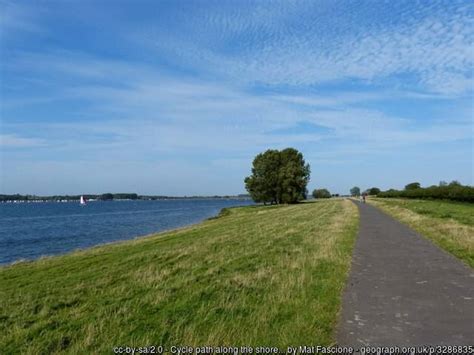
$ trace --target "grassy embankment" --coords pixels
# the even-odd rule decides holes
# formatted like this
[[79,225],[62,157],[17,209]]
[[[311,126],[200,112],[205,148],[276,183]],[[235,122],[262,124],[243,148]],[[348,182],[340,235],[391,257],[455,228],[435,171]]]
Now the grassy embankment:
[[457,202],[425,200],[391,199],[374,198],[368,201],[374,204],[428,238],[440,247],[454,255],[472,267],[474,267],[474,204]]
[[61,351],[91,353],[110,353],[113,346],[180,345],[265,345],[284,346],[292,344],[332,344],[341,294],[348,273],[358,222],[357,208],[349,201],[333,200],[321,202],[279,207],[245,207],[228,210],[220,217],[192,227],[52,258],[0,268],[0,348],[3,353],[52,353]]

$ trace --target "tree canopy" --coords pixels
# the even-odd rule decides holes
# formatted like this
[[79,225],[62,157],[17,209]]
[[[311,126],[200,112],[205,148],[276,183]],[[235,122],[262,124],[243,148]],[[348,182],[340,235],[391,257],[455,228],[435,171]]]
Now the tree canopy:
[[410,190],[419,189],[421,186],[419,182],[415,182],[408,184],[405,186],[405,190]]
[[[427,187],[409,188],[405,187],[405,189],[400,191],[393,189],[379,193],[377,197],[392,197],[396,198],[400,197],[405,198],[428,199],[442,199],[458,201],[474,202],[474,187],[467,185],[463,185],[457,181],[453,181],[448,184],[443,181],[437,186],[435,185]],[[412,185],[410,184],[406,186]]]
[[350,194],[353,196],[360,196],[360,188],[356,186],[354,186],[354,187],[350,189]]
[[295,203],[306,198],[307,192],[306,186],[309,181],[310,173],[310,165],[306,164],[302,154],[297,150],[293,148],[287,148],[283,150],[268,150],[263,153],[258,154],[253,160],[252,175],[245,178],[245,182],[246,188],[255,202],[261,202],[274,204],[287,203]]
[[100,199],[105,201],[112,200],[114,199],[114,195],[111,193],[105,193],[101,195]]
[[312,194],[314,198],[318,199],[319,198],[329,198],[331,197],[331,193],[326,189],[322,188],[324,189],[315,189]]
[[378,195],[381,191],[380,189],[376,187],[373,187],[369,189],[368,188],[367,193],[369,195]]

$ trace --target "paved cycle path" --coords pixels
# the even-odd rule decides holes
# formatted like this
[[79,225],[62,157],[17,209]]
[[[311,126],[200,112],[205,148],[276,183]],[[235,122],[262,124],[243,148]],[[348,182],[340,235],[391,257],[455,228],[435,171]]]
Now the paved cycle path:
[[351,272],[344,292],[337,336],[338,345],[365,346],[469,345],[474,345],[474,270],[401,223],[371,205],[355,202],[358,206],[360,214],[360,228],[354,251]]

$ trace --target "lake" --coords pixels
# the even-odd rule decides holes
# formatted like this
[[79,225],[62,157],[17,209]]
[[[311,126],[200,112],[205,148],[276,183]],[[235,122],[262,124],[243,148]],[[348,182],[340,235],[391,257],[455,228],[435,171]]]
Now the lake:
[[207,218],[217,215],[222,208],[253,204],[250,200],[227,199],[191,199],[185,200],[125,201],[91,201],[85,206],[80,206],[78,202],[58,203],[54,202],[38,203],[0,203],[0,264],[5,264],[21,259],[34,259],[42,256],[62,254],[77,249],[81,249],[113,241],[123,240],[197,223]]

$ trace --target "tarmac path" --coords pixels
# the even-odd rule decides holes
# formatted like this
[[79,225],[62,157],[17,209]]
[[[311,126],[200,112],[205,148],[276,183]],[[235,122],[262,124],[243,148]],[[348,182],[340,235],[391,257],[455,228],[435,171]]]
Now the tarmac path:
[[373,206],[355,201],[358,206],[360,214],[359,232],[354,251],[350,276],[344,292],[337,336],[337,344],[357,347],[366,346],[474,345],[474,270],[412,230]]

